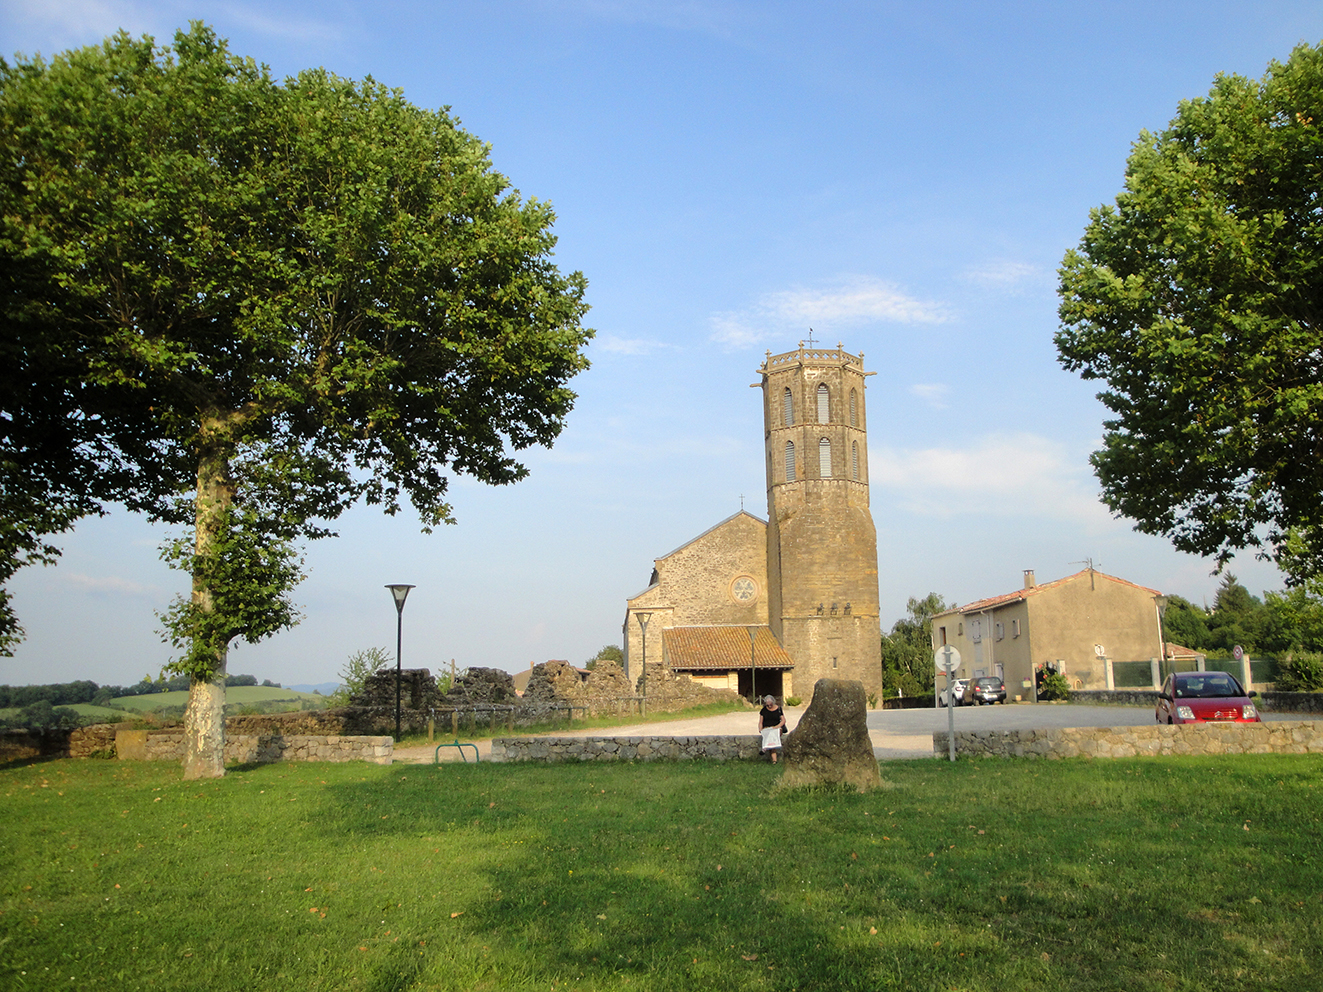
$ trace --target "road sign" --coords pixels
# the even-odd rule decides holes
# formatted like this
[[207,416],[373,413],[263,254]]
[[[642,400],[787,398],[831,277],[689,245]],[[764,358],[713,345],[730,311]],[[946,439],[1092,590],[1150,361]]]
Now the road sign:
[[1238,662],[1242,660],[1244,655],[1244,651],[1241,645],[1237,644],[1233,648],[1232,652],[1234,660]]
[[934,651],[934,665],[936,674],[946,674],[959,668],[961,663],[961,657],[959,651],[951,645],[944,645]]

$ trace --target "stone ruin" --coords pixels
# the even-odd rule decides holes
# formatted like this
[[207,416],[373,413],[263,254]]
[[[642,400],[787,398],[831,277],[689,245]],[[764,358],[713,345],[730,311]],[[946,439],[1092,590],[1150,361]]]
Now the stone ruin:
[[481,667],[471,667],[455,677],[449,692],[440,697],[442,706],[462,708],[478,705],[510,705],[519,703],[511,673],[500,669]]
[[822,679],[816,683],[810,705],[793,732],[783,738],[784,772],[777,788],[790,788],[821,785],[848,785],[862,792],[881,787],[882,783],[867,726],[867,701],[862,681]]

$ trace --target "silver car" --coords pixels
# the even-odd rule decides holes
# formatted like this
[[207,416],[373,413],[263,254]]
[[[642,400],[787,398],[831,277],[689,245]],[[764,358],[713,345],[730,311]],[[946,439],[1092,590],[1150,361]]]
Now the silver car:
[[966,687],[968,683],[968,679],[957,679],[952,682],[951,686],[941,691],[938,696],[938,707],[943,708],[949,705],[962,705]]

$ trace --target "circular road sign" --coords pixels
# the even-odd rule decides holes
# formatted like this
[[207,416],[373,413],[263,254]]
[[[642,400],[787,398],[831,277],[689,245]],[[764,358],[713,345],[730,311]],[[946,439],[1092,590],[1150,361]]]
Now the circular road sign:
[[1244,651],[1241,645],[1237,644],[1233,648],[1232,652],[1234,660],[1238,662],[1243,659]]
[[959,668],[961,661],[961,657],[959,651],[951,645],[944,645],[934,651],[934,665],[936,674],[944,674],[949,669],[953,671]]

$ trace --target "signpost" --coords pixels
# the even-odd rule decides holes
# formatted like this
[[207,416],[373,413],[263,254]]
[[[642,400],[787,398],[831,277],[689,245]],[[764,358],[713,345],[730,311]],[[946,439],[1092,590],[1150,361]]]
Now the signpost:
[[953,673],[960,665],[961,659],[959,651],[950,645],[945,645],[934,651],[934,665],[936,673],[944,673],[946,677],[947,693],[949,760],[955,762],[954,727],[954,715],[955,704],[952,691]]

